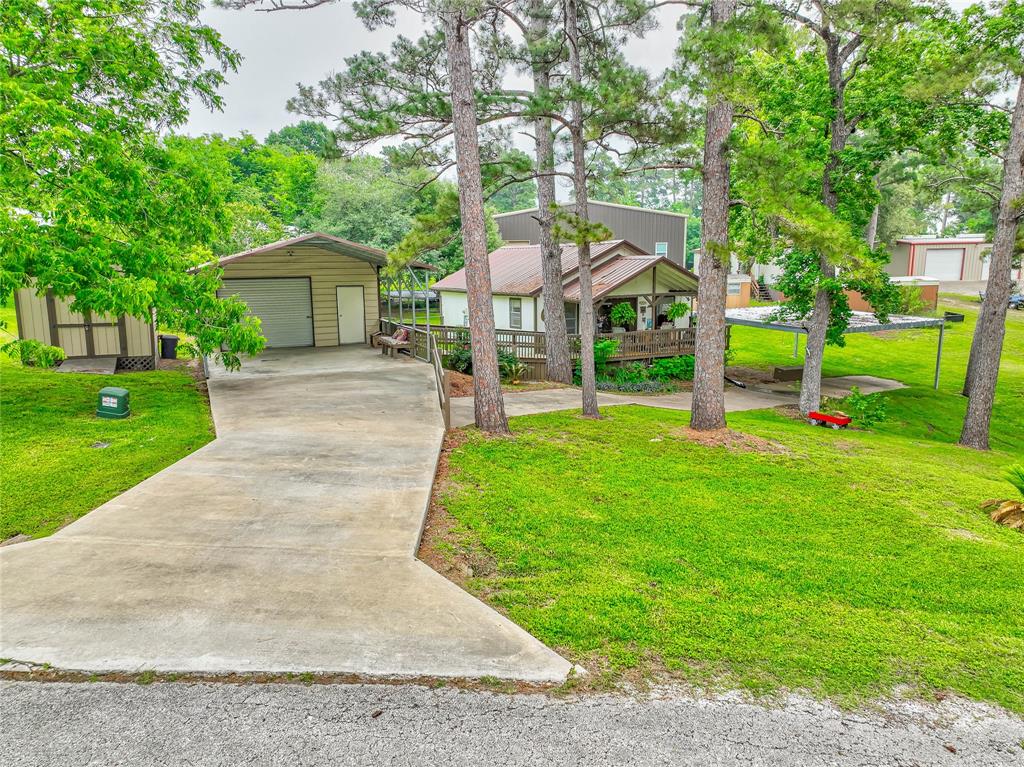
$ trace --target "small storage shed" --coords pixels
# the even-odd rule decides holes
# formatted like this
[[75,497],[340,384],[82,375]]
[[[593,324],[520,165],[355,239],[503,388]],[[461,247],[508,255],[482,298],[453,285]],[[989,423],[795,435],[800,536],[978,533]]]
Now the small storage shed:
[[34,339],[46,344],[61,347],[69,358],[117,357],[117,370],[151,370],[155,368],[156,356],[155,324],[152,320],[144,320],[131,316],[95,315],[88,311],[81,313],[70,310],[70,300],[55,297],[52,292],[40,296],[32,288],[22,288],[13,293],[19,337],[23,339]]
[[315,346],[320,347],[367,342],[370,333],[378,330],[380,305],[379,271],[387,262],[386,252],[323,233],[311,233],[221,258],[218,263],[223,270],[223,286],[219,293],[222,297],[237,296],[248,305],[251,314],[259,317],[268,348]]

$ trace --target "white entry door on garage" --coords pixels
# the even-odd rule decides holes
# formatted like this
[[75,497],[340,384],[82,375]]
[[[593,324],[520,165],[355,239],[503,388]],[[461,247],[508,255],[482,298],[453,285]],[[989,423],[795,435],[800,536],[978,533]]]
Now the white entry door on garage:
[[364,293],[362,286],[336,286],[337,296],[339,339],[339,344],[364,343],[366,334],[365,319]]
[[935,279],[955,281],[961,280],[964,255],[964,248],[928,248],[926,252],[925,266],[924,270],[925,276]]
[[236,295],[247,304],[250,314],[259,317],[268,348],[312,346],[314,342],[311,294],[309,277],[291,278],[225,279],[219,293],[223,296]]

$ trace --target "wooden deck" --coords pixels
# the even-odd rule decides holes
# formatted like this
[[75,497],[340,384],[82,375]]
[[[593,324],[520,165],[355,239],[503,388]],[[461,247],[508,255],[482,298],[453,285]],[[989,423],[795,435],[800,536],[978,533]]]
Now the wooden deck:
[[[597,339],[614,339],[620,342],[617,353],[611,358],[612,362],[645,360],[694,354],[696,328],[670,328],[657,330],[641,330],[622,333],[598,334]],[[434,342],[429,339],[426,325],[413,326],[383,319],[381,323],[381,331],[389,335],[399,327],[407,327],[410,332],[411,352],[419,359],[430,361],[434,347],[443,359],[453,350],[470,343],[469,329],[465,327],[432,325],[430,329]],[[546,380],[546,350],[544,333],[532,331],[496,330],[496,340],[499,353],[513,353],[529,370],[524,380]],[[579,357],[580,335],[569,335],[570,352],[574,360]]]

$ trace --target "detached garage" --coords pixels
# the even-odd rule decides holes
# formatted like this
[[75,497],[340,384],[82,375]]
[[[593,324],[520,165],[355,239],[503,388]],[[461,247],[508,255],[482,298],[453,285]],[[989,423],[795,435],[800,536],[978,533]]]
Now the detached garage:
[[219,263],[223,271],[223,287],[218,293],[222,296],[237,296],[248,305],[251,314],[260,318],[268,348],[315,346],[333,346],[366,342],[379,325],[379,270],[387,261],[385,251],[355,243],[322,233],[314,233],[222,258]]

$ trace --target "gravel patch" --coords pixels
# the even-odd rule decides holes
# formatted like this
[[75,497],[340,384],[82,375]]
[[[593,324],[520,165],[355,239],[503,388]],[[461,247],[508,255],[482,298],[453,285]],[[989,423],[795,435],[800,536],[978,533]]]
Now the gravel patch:
[[0,750],[8,767],[33,765],[316,764],[343,765],[647,765],[865,765],[971,765],[1024,765],[1024,721],[1000,709],[953,698],[937,704],[888,701],[854,713],[796,695],[769,706],[751,703],[738,694],[701,698],[667,690],[644,696],[588,695],[565,699],[545,694],[509,694],[407,685],[238,685],[176,682],[148,685],[9,682],[0,683]]

